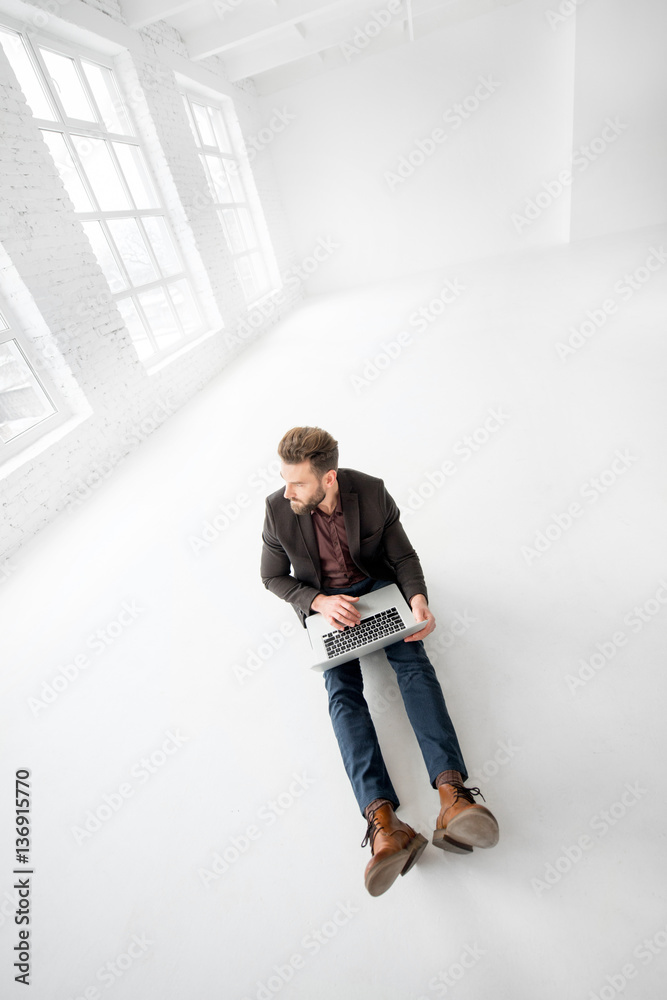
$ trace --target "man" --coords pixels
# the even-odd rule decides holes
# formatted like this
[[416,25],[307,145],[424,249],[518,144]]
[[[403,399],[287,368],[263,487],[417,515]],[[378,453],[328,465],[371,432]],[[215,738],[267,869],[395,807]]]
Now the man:
[[[468,775],[438,679],[423,646],[423,639],[435,629],[435,619],[429,608],[421,564],[402,527],[397,506],[379,478],[338,466],[338,442],[322,428],[294,427],[284,435],[277,449],[286,486],[267,497],[261,565],[262,582],[271,592],[292,604],[304,626],[307,615],[318,612],[336,629],[357,625],[361,616],[355,605],[359,596],[388,583],[397,582],[417,621],[425,628],[385,648],[434,788],[439,791],[440,807],[432,840],[436,846],[457,853],[468,853],[475,847],[492,847],[498,842],[498,825],[492,813],[473,799],[481,790],[463,786]],[[386,769],[363,690],[359,658],[324,671],[330,715],[348,776],[368,828],[361,847],[370,841],[372,855],[365,872],[365,887],[375,897],[388,889],[399,874],[405,875],[419,858],[428,841],[395,816],[400,803]]]

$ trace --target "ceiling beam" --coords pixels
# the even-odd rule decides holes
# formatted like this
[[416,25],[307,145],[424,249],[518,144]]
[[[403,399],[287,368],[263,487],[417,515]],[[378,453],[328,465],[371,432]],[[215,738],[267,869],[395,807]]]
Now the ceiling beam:
[[[354,49],[354,29],[347,24],[327,27],[326,32],[318,31],[304,39],[297,39],[296,34],[293,40],[270,43],[260,48],[228,54],[224,60],[225,70],[231,83],[309,57],[318,56],[337,49],[344,61],[346,61],[343,47],[347,45]],[[364,53],[383,50],[405,40],[404,18],[399,18],[385,27],[379,35],[368,40],[368,44],[358,51]]]
[[[225,16],[219,24],[210,24],[191,32],[183,33],[184,41],[191,59],[198,60],[213,55],[226,53],[242,45],[268,41],[271,37],[320,15],[340,11],[346,8],[359,8],[359,3],[354,0],[282,0],[280,5],[266,10],[241,4],[237,10]],[[373,9],[373,3],[363,3],[364,8]],[[365,16],[362,11],[358,16]]]

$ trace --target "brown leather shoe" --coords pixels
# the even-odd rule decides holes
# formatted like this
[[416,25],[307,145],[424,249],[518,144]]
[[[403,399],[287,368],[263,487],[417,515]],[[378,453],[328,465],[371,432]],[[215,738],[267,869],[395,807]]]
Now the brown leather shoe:
[[390,804],[384,804],[370,811],[368,818],[368,827],[361,846],[365,847],[370,840],[372,857],[365,870],[365,887],[372,896],[379,896],[391,886],[399,874],[404,875],[412,868],[427,844],[426,838],[416,832],[408,825],[399,820]]
[[470,853],[474,847],[488,848],[493,846],[498,842],[499,836],[498,823],[489,809],[474,802],[473,795],[483,795],[478,787],[469,789],[462,785],[450,783],[446,783],[438,787],[441,804],[441,808],[431,842],[436,846],[455,853]]

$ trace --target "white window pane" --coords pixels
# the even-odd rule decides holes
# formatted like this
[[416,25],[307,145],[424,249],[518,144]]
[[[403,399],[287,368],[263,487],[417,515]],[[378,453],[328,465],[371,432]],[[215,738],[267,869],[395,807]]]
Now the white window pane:
[[155,280],[159,277],[152,262],[146,245],[136,220],[132,219],[109,219],[107,224],[119,254],[134,286],[148,283]]
[[142,223],[163,275],[167,276],[183,271],[182,266],[163,217],[149,217],[142,217]]
[[207,182],[212,201],[216,204],[219,200],[218,192],[213,182],[207,162],[207,158],[204,154],[200,154],[200,158]]
[[270,288],[270,282],[267,269],[261,254],[259,253],[254,253],[250,255],[258,291],[260,296],[267,293]]
[[101,209],[108,211],[131,208],[129,200],[123,188],[105,141],[86,136],[72,134],[72,140],[85,172],[86,176]]
[[187,117],[191,127],[196,146],[200,146],[200,141],[199,137],[192,115],[189,102],[187,98],[183,95],[183,102]]
[[195,335],[202,327],[201,318],[196,306],[189,283],[185,278],[177,282],[170,283],[168,287],[172,300],[177,312],[186,336]]
[[236,253],[243,252],[246,248],[243,234],[239,220],[235,209],[223,209],[220,214],[222,218],[224,230],[227,237],[228,244],[232,253]]
[[49,130],[43,129],[42,134],[48,146],[64,185],[76,211],[81,212],[92,211],[94,208],[62,134]]
[[234,160],[223,160],[231,190],[231,200],[234,202],[245,202],[246,198],[245,193],[241,179],[238,163]]
[[57,121],[58,117],[51,105],[43,84],[29,56],[23,41],[19,35],[0,27],[0,42],[19,82],[27,103],[35,117],[52,121]]
[[210,109],[216,143],[221,151],[227,153],[232,153],[233,151],[227,128],[225,124],[222,112],[217,108],[212,107]]
[[116,293],[127,288],[127,283],[114,257],[106,235],[100,222],[92,221],[83,221],[82,225],[89,239],[93,251],[103,271],[112,292]]
[[97,118],[91,106],[82,83],[79,77],[78,69],[73,59],[40,46],[40,51],[56,91],[64,108],[65,113],[68,117],[97,123]]
[[203,145],[216,146],[216,141],[209,117],[207,108],[193,102],[192,107],[193,113],[198,127]]
[[109,132],[127,135],[135,134],[129,115],[119,91],[113,74],[109,68],[82,59],[82,65],[102,117],[105,127]]
[[243,256],[235,261],[236,268],[246,302],[250,303],[259,297],[258,287],[255,278],[254,272],[250,260],[248,256]]
[[128,298],[118,300],[116,303],[130,335],[140,360],[144,360],[149,357],[154,353],[154,349],[141,318],[132,300]]
[[168,302],[164,288],[158,287],[143,292],[138,295],[139,300],[159,349],[163,349],[180,339],[181,333]]
[[232,202],[231,191],[221,158],[213,155],[206,155],[205,158],[213,184],[213,188],[212,193],[215,201],[220,202]]
[[254,226],[249,211],[246,207],[239,206],[236,211],[240,220],[241,226],[246,247],[249,249],[256,247],[257,243],[257,239]]
[[119,142],[112,143],[128,186],[137,208],[154,208],[159,206],[159,201],[152,183],[142,151],[138,146]]
[[55,408],[49,399],[15,340],[0,345],[0,440],[5,443],[12,440],[56,412]]

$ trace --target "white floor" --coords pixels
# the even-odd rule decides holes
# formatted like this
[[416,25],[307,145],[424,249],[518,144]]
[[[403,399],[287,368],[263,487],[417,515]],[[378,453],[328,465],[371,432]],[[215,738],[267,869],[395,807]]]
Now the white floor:
[[[515,1000],[611,999],[627,985],[627,1000],[653,1000],[662,995],[667,967],[664,772],[665,637],[667,618],[665,331],[667,268],[651,250],[667,244],[665,228],[504,260],[486,260],[375,289],[311,301],[244,355],[76,506],[10,559],[0,591],[3,615],[1,953],[3,996],[25,996],[11,969],[18,929],[14,923],[12,789],[15,770],[30,768],[32,788],[32,1000],[173,1000],[334,1000],[453,998]],[[331,731],[322,677],[308,669],[306,640],[293,610],[263,589],[258,573],[264,495],[279,487],[274,449],[286,428],[307,423],[325,426],[340,440],[341,464],[384,477],[423,564],[438,628],[428,641],[471,775],[500,822],[499,846],[463,858],[428,847],[417,867],[376,900],[364,892],[364,828]],[[430,837],[438,805],[383,654],[366,661],[367,692],[405,819]],[[466,287],[440,317],[418,333],[408,317],[435,298],[448,279]],[[376,376],[364,365],[406,328],[414,337]],[[595,313],[580,348],[561,360],[556,347],[588,318]],[[639,271],[631,296],[625,279],[650,258],[655,271]]]

